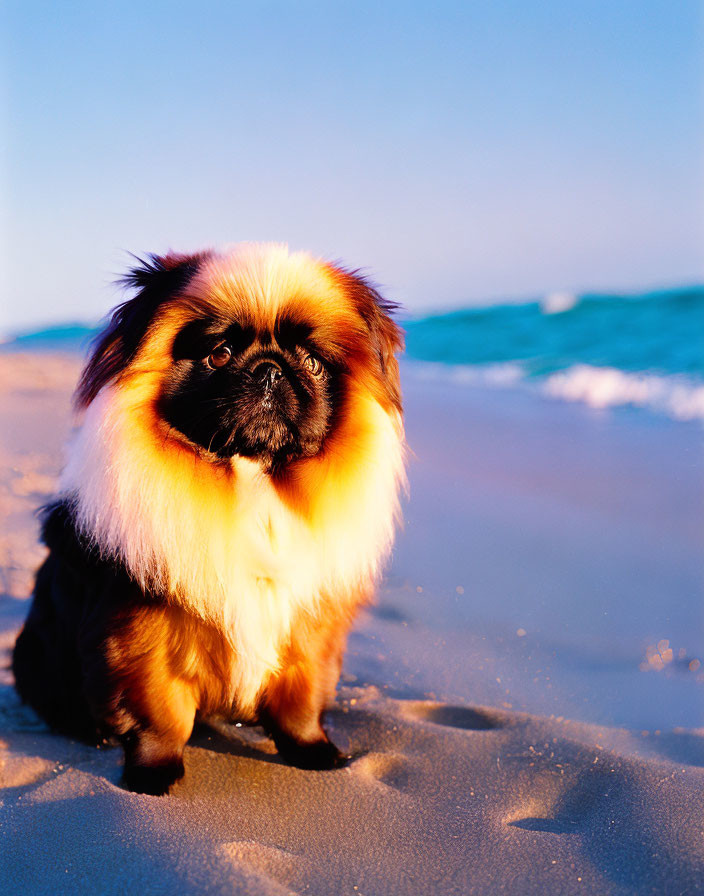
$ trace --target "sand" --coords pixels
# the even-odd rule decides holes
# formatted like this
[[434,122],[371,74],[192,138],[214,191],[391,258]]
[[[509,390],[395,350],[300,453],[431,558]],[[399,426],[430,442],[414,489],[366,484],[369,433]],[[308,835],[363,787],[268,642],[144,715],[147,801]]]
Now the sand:
[[[121,750],[90,748],[52,734],[15,696],[9,669],[0,671],[0,890],[4,893],[78,893],[417,894],[694,893],[704,889],[704,586],[701,559],[703,486],[701,428],[635,412],[605,413],[513,392],[427,383],[415,367],[404,368],[409,440],[414,452],[405,526],[375,609],[360,620],[353,635],[329,731],[355,758],[345,769],[310,773],[282,765],[262,731],[219,724],[199,727],[186,750],[186,777],[166,799],[131,794],[120,787]],[[69,396],[79,365],[70,355],[0,355],[0,510],[0,647],[3,666],[26,611],[33,570],[42,557],[33,510],[52,492],[69,426]]]

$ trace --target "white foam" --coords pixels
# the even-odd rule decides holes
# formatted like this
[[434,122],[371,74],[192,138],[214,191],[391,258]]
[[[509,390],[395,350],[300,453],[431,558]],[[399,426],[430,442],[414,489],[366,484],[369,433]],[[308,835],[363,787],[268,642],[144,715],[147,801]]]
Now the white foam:
[[584,403],[591,407],[603,409],[620,406],[634,406],[665,415],[679,421],[704,421],[704,384],[681,375],[624,372],[616,368],[578,364],[543,378],[528,378],[524,366],[515,362],[479,365],[450,365],[439,362],[406,361],[406,367],[417,379],[450,382],[462,385],[507,388],[539,389],[544,395],[557,399]]
[[581,401],[595,408],[629,405],[646,408],[669,416],[678,420],[704,420],[704,385],[689,380],[683,376],[625,372],[611,367],[601,367],[579,364],[549,376],[543,386],[545,393],[551,396],[571,401]]
[[525,372],[520,364],[513,362],[477,365],[461,364],[446,364],[442,362],[424,362],[412,361],[411,366],[417,379],[450,381],[455,383],[469,385],[513,386],[518,384],[525,377]]
[[562,313],[571,309],[579,302],[579,295],[568,291],[554,291],[546,295],[540,302],[541,311],[545,314],[551,314]]

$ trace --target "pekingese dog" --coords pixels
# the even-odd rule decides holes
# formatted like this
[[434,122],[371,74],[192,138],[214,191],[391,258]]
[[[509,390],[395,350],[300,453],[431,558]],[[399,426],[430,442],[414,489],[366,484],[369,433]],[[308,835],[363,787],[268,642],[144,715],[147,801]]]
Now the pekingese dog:
[[244,244],[224,254],[150,256],[124,279],[137,294],[116,309],[87,362],[76,391],[77,424],[56,501],[45,509],[43,536],[50,553],[38,573],[30,614],[14,648],[13,665],[18,691],[53,727],[84,739],[118,738],[125,750],[125,782],[132,790],[161,795],[184,773],[183,752],[197,714],[263,724],[286,761],[303,768],[332,768],[346,759],[327,736],[320,719],[336,688],[347,634],[357,610],[371,598],[381,565],[390,550],[404,475],[404,441],[397,352],[402,346],[402,333],[389,314],[394,309],[359,275],[281,246]]

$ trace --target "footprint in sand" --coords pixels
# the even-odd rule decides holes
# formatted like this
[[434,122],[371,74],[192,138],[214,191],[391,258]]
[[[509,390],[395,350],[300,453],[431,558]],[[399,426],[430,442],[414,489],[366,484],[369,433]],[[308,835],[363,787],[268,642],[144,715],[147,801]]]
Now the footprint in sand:
[[413,719],[462,730],[481,731],[497,729],[505,726],[509,723],[499,712],[481,708],[477,709],[468,707],[423,701],[408,703],[404,708],[404,714],[408,717]]
[[399,791],[403,791],[412,788],[415,783],[421,784],[422,776],[420,770],[413,767],[406,757],[399,754],[370,752],[355,761],[352,767],[354,771],[366,777],[374,779],[389,787]]

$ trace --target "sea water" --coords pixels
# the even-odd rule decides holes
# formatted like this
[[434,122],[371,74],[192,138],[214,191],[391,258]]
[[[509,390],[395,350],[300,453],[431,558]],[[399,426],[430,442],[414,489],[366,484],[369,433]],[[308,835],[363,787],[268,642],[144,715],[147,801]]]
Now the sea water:
[[520,386],[539,390],[552,397],[584,402],[594,407],[636,405],[681,420],[704,419],[704,286],[632,296],[553,294],[531,303],[472,308],[405,320],[407,357],[423,363],[417,372],[428,377],[448,377],[455,381],[502,386]]

